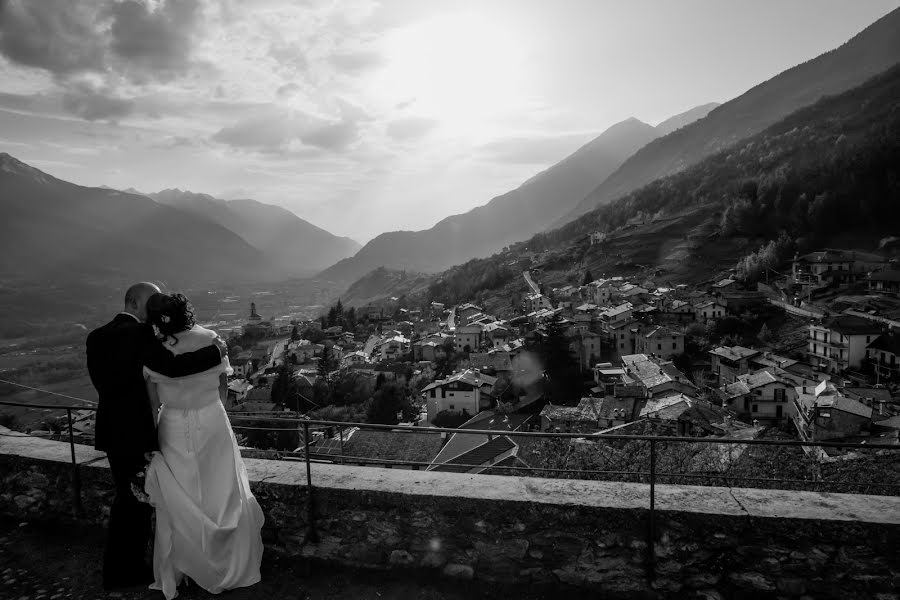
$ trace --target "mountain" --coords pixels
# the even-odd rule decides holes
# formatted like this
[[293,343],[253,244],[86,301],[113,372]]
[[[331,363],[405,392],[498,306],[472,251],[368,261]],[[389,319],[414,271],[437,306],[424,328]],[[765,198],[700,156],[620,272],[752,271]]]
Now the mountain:
[[309,276],[332,264],[355,253],[361,246],[350,238],[336,236],[300,218],[292,212],[280,207],[248,199],[242,200],[221,200],[209,195],[174,189],[168,189],[160,192],[146,195],[162,204],[171,206],[218,224],[234,232],[263,253],[268,263],[279,270],[294,276]]
[[[738,272],[762,263],[783,273],[794,253],[829,247],[874,250],[880,239],[900,232],[900,89],[900,64],[862,85],[798,110],[769,128],[678,173],[657,180],[552,231],[539,234],[510,248],[507,252],[457,266],[436,276],[422,301],[462,302],[475,300],[493,306],[503,306],[523,288],[522,270],[542,268],[541,283],[548,287],[580,284],[586,270],[599,276],[625,275],[653,279],[659,284],[700,283],[737,267]],[[606,237],[600,244],[590,244],[588,234],[600,230]]]
[[32,279],[51,278],[70,280],[101,278],[164,280],[179,284],[241,279],[258,280],[274,275],[259,251],[233,232],[208,220],[158,203],[144,196],[108,189],[79,186],[53,177],[4,153],[0,153],[0,203],[4,216],[0,225],[0,276]]
[[711,111],[721,104],[712,102],[688,110],[680,114],[674,116],[658,124],[655,128],[659,136],[664,136],[668,134],[705,117]]
[[431,280],[431,276],[418,273],[388,269],[381,267],[368,273],[352,284],[340,297],[343,305],[347,307],[352,306],[360,307],[366,304],[385,300],[391,297],[398,297],[409,294],[421,293]]
[[811,104],[823,96],[837,94],[857,86],[900,61],[900,8],[875,22],[840,47],[787,70],[714,109],[704,118],[660,138],[639,150],[579,203],[576,208],[553,225],[559,226],[603,203],[607,203],[656,179],[683,170],[718,151],[761,131],[800,108]]
[[[354,256],[339,262],[320,274],[320,278],[350,282],[378,267],[425,272],[435,272],[476,257],[489,255],[542,229],[566,213],[592,189],[617,168],[627,157],[659,135],[658,129],[631,117],[614,125],[562,161],[531,178],[516,189],[493,199],[487,204],[463,214],[447,217],[428,230],[420,231],[398,231],[381,234],[369,242]],[[679,116],[672,119],[688,120],[690,116]],[[691,110],[698,118],[702,109]]]

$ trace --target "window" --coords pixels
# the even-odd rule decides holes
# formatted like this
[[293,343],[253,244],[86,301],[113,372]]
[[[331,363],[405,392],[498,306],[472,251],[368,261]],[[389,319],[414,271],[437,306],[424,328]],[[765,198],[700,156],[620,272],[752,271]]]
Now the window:
[[[774,400],[777,402],[781,402],[785,401],[785,389],[781,388],[779,388],[774,390]],[[780,408],[779,406],[779,410],[780,412]]]
[[450,404],[449,406],[449,410],[455,410],[455,406],[454,404]]
[[454,397],[455,395],[455,393],[453,392],[449,392],[448,395],[448,397]]
[[867,344],[871,342],[871,336],[867,335],[866,338],[866,342]]
[[758,406],[759,405],[755,404],[753,406],[752,412],[756,413],[757,411],[758,413]]
[[621,343],[620,346],[621,349],[624,349],[625,348],[625,344],[623,343]]
[[677,350],[677,343],[675,342],[673,342],[672,347],[673,350]]
[[436,398],[436,388],[432,388],[430,391],[430,397],[432,398]]
[[750,409],[749,408],[749,404],[750,402],[749,398],[744,398],[744,410]]
[[661,350],[662,348],[662,346],[660,342],[657,346],[658,346],[658,350]]

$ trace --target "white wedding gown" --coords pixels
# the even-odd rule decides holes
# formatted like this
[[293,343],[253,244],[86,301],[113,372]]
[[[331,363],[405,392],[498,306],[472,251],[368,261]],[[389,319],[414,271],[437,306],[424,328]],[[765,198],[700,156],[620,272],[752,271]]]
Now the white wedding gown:
[[[177,597],[177,586],[185,575],[210,593],[252,585],[260,581],[260,566],[263,550],[261,531],[264,519],[260,506],[250,490],[247,474],[226,413],[219,397],[219,375],[231,370],[226,357],[219,366],[199,374],[178,378],[169,378],[145,368],[145,374],[156,386],[162,407],[158,424],[160,451],[153,457],[147,472],[145,489],[157,513],[153,565],[155,581],[149,588],[162,591],[168,600]],[[177,335],[178,344],[166,346],[177,355],[206,347],[216,333],[196,326]]]

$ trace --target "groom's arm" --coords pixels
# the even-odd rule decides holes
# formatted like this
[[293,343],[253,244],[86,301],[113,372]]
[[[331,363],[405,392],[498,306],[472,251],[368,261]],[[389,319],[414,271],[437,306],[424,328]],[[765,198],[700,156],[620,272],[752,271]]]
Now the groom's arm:
[[142,364],[152,370],[168,377],[180,377],[205,371],[220,364],[224,350],[218,345],[214,344],[196,351],[177,355],[166,349],[160,341],[156,339],[149,327],[141,326],[140,348]]

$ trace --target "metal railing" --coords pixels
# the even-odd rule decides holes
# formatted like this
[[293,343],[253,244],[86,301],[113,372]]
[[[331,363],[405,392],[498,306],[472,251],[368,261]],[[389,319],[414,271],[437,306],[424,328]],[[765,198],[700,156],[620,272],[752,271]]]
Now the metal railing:
[[[637,435],[602,433],[519,431],[406,426],[317,420],[298,417],[283,417],[283,413],[253,414],[229,412],[230,421],[265,423],[264,427],[232,423],[233,429],[240,431],[288,431],[302,434],[302,447],[291,451],[272,451],[275,458],[304,460],[306,472],[308,540],[315,542],[318,538],[315,527],[316,516],[311,462],[348,463],[386,467],[427,468],[445,464],[415,460],[374,458],[345,453],[344,433],[349,429],[415,433],[428,435],[465,434],[484,436],[489,440],[498,437],[545,440],[579,440],[595,442],[645,442],[649,444],[649,467],[646,471],[641,469],[573,469],[544,466],[451,463],[455,469],[507,472],[517,474],[603,476],[648,483],[647,561],[651,568],[655,559],[654,548],[655,541],[656,485],[662,480],[707,482],[721,479],[727,484],[737,481],[750,481],[760,484],[781,484],[856,485],[843,482],[830,482],[780,478],[742,477],[718,473],[658,472],[659,446],[663,444],[718,444],[727,446],[801,448],[811,447],[853,451],[900,451],[899,445],[870,443],[861,444],[799,440],[743,439],[700,437]],[[78,517],[82,513],[80,493],[81,485],[76,457],[72,413],[76,410],[97,411],[95,406],[55,405],[0,401],[0,406],[8,406],[58,410],[66,412],[68,440],[70,448],[73,510]],[[336,431],[339,439],[339,454],[317,452],[310,433],[315,429]],[[900,484],[890,483],[866,482],[865,486],[900,490]]]

